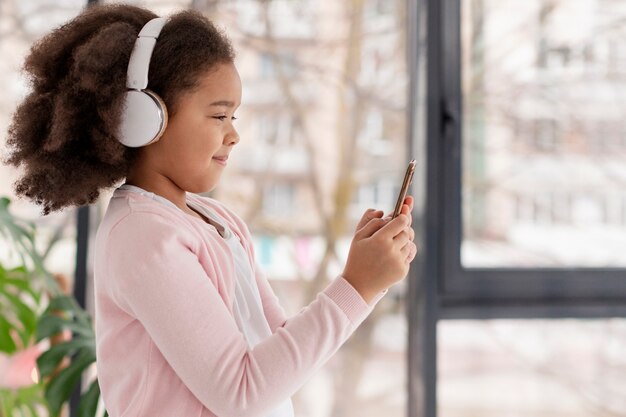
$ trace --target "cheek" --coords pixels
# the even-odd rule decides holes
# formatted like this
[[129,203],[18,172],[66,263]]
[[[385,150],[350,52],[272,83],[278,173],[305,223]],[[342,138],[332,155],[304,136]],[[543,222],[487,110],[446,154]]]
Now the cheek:
[[201,160],[206,159],[208,153],[214,153],[221,145],[220,132],[220,128],[215,126],[214,120],[210,119],[208,120],[204,119],[192,124],[190,124],[184,136],[184,143],[185,152],[191,153],[190,158],[197,160]]
[[206,115],[192,115],[187,113],[182,117],[175,117],[171,124],[168,125],[167,134],[167,139],[171,142],[167,145],[170,162],[188,161],[189,164],[195,167],[205,165],[222,146],[222,135],[220,122]]

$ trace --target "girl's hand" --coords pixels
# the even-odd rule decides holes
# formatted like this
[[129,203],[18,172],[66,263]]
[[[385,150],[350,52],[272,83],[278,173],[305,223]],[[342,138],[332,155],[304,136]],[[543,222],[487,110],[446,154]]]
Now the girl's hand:
[[413,200],[412,196],[407,196],[402,207],[400,215],[391,221],[391,213],[383,218],[381,210],[367,210],[359,223],[350,247],[347,261],[342,275],[362,296],[368,304],[374,296],[402,279],[407,275],[410,264],[417,252],[417,248],[413,242],[414,232],[412,228],[411,210],[413,206]]
[[[357,225],[355,231],[357,232],[371,220],[375,218],[380,218],[384,211],[381,210],[367,209],[365,213]],[[404,213],[404,206],[408,206],[408,212],[409,216],[412,211],[414,204],[414,200],[412,196],[406,196],[400,213]],[[385,218],[392,216],[393,212],[390,212]],[[412,217],[410,216],[411,220],[409,225],[413,224],[412,223]]]

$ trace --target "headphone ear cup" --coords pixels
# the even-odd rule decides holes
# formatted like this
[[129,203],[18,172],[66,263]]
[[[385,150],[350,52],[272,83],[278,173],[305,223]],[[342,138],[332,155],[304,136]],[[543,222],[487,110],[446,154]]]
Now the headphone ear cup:
[[117,137],[119,142],[129,147],[142,147],[158,141],[163,133],[167,125],[168,117],[166,106],[160,97],[155,93],[149,90],[137,91],[139,90],[129,90],[125,94],[121,119]]

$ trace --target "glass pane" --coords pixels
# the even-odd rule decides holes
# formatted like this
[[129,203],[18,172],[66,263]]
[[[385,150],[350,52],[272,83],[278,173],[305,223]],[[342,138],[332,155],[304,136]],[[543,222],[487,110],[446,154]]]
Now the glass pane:
[[[0,146],[4,157],[7,132],[13,114],[18,104],[31,90],[21,71],[24,59],[32,43],[56,27],[79,13],[86,3],[84,0],[46,1],[26,1],[8,0],[0,3],[0,56],[4,57],[0,61],[0,90],[4,92],[0,96]],[[12,184],[20,177],[21,171],[16,171],[14,167],[0,164],[0,195],[11,199],[10,210],[12,214],[36,223],[38,234],[36,240],[42,252],[50,250],[45,260],[50,271],[65,274],[69,279],[73,278],[75,257],[75,209],[69,209],[40,217],[41,207],[26,199],[16,199]],[[6,245],[7,241],[3,238],[0,242],[2,246],[0,252],[0,262],[12,265],[20,260]]]
[[463,176],[463,223],[462,262],[465,267],[626,267],[626,258],[622,255],[626,242],[626,63],[625,34],[626,2],[615,0],[554,1],[550,0],[462,0]]
[[[163,15],[185,7],[194,7],[225,29],[233,41],[237,54],[236,64],[242,79],[243,94],[241,107],[236,111],[238,131],[242,139],[230,156],[228,168],[211,196],[231,207],[244,219],[253,234],[257,259],[289,316],[298,314],[343,268],[356,223],[368,206],[391,212],[409,160],[405,150],[406,117],[405,4],[404,0],[355,2],[349,1],[278,0],[270,1],[154,1],[135,2]],[[300,417],[353,416],[357,417],[404,416],[406,405],[405,349],[407,332],[404,310],[404,285],[396,285],[340,350],[292,397],[296,415]]]
[[442,321],[438,323],[438,417],[517,417],[589,417],[613,417],[626,415],[626,333],[626,319],[580,320],[510,320],[476,321],[472,320]]
[[[0,6],[0,81],[0,154],[4,157],[8,127],[17,105],[31,90],[21,71],[23,61],[32,43],[55,27],[76,15],[86,4],[86,0],[66,0],[62,1],[42,0],[2,0]],[[76,209],[69,209],[52,213],[44,217],[40,215],[41,207],[25,199],[19,199],[14,195],[13,184],[21,175],[23,171],[16,171],[14,167],[0,164],[0,197],[10,198],[9,212],[17,218],[33,222],[36,226],[35,241],[37,250],[43,257],[46,268],[51,272],[66,293],[72,293],[76,253],[76,229],[75,225]],[[38,379],[35,363],[36,357],[50,346],[47,339],[36,344],[32,341],[26,346],[16,337],[17,351],[10,355],[0,352],[0,390],[8,392],[17,388],[33,385]],[[0,264],[7,269],[23,264],[18,245],[6,236],[0,235]],[[19,297],[23,302],[36,310],[35,302],[29,297]],[[12,316],[6,306],[1,305],[3,318]],[[46,305],[48,298],[44,295],[39,306],[39,314]],[[38,415],[48,415],[40,404],[35,407]],[[32,269],[32,264],[27,256],[27,266]],[[18,410],[11,410],[12,415],[18,415]],[[34,290],[41,291],[39,285]]]
[[[261,1],[220,3],[214,15],[235,39],[244,91],[239,123],[242,140],[233,155],[230,173],[225,173],[214,197],[238,207],[251,229],[261,264],[288,314],[296,315],[342,269],[356,222],[367,207],[377,207],[390,212],[403,174],[405,122],[404,88],[407,81],[403,50],[404,20],[401,13],[402,1],[380,2],[367,0],[361,9],[354,2],[272,1],[266,9]],[[384,299],[375,311],[331,360],[293,396],[295,414],[302,417],[349,416],[405,416],[405,362],[406,321],[402,312],[402,301],[392,296]],[[336,224],[337,230],[324,232],[325,224]],[[268,35],[271,41],[258,41]],[[332,239],[332,233],[338,233],[338,240]]]

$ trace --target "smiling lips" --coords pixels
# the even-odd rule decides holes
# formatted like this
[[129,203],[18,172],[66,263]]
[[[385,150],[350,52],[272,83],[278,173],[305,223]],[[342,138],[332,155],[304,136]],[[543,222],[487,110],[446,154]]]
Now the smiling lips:
[[215,157],[211,158],[215,160],[220,164],[225,165],[227,164],[227,162],[228,156],[226,155],[227,156]]

